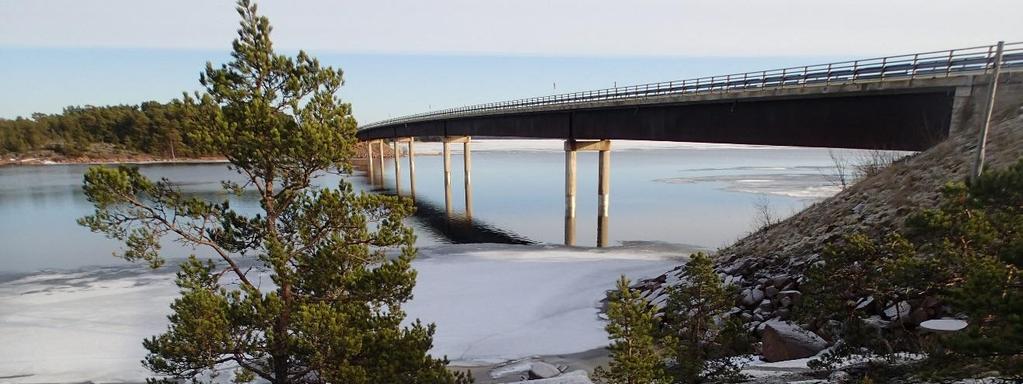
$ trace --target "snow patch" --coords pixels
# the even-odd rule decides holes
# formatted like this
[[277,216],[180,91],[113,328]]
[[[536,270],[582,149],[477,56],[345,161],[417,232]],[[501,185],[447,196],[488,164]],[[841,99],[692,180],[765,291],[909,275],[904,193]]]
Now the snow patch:
[[967,322],[956,319],[935,319],[933,320],[928,320],[920,323],[920,327],[923,329],[935,332],[955,332],[963,329],[968,326]]

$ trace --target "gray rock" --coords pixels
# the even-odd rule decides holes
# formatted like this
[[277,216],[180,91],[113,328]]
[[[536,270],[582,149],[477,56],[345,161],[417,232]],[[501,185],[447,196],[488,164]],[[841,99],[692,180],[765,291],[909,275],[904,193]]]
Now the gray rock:
[[738,315],[744,311],[740,308],[736,307],[732,307],[731,309],[724,314],[724,317],[733,317]]
[[808,357],[813,356],[827,347],[827,342],[816,334],[791,323],[779,321],[770,321],[763,324],[762,338],[763,342],[763,361],[774,362]]
[[751,289],[745,290],[741,301],[743,305],[747,307],[751,307],[757,304],[764,299],[764,292],[759,289]]
[[793,302],[792,298],[787,296],[783,296],[778,300],[780,308],[787,308],[791,306]]
[[528,373],[528,378],[531,380],[552,378],[561,374],[561,371],[556,366],[540,361],[536,361],[532,363]]
[[867,296],[869,297],[862,298],[855,303],[856,305],[855,309],[859,310],[865,308],[870,305],[874,302],[874,300],[873,296]]
[[538,379],[527,381],[522,381],[518,383],[539,384],[594,384],[588,377],[586,371],[580,370],[575,370],[553,378],[543,379]]
[[852,208],[853,213],[860,214],[862,211],[865,205],[863,202],[861,202]]
[[730,265],[726,267],[722,268],[722,272],[731,275],[741,275],[744,270],[749,263],[749,259],[741,259]]
[[792,280],[790,276],[783,275],[779,275],[772,278],[772,283],[774,287],[779,289],[783,287]]
[[779,292],[779,289],[774,286],[768,286],[764,291],[766,297],[771,298],[775,297]]
[[864,324],[871,328],[878,330],[886,329],[891,327],[892,322],[884,320],[879,316],[875,315],[868,318],[862,319],[861,320]]
[[802,296],[801,292],[797,290],[783,290],[778,293],[782,297],[786,297],[790,299],[792,304],[798,303]]
[[902,321],[907,320],[911,312],[911,307],[909,303],[905,301],[901,301],[896,304],[889,307],[884,310],[884,315],[889,319],[893,320]]
[[773,311],[774,309],[774,305],[771,300],[767,299],[765,299],[759,304],[758,309],[762,311],[762,312],[766,312]]
[[835,371],[830,374],[828,378],[828,383],[848,383],[852,381],[852,376],[847,372],[839,370],[840,371]]
[[779,318],[784,319],[788,319],[791,313],[790,309],[784,308],[780,308],[782,309],[779,309],[774,312]]

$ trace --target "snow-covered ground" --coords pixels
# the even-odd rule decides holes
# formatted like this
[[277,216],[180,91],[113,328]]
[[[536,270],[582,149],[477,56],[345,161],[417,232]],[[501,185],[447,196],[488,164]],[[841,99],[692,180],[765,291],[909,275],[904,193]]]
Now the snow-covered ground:
[[438,323],[433,352],[462,364],[499,362],[532,355],[564,354],[583,351],[608,345],[602,322],[597,316],[601,300],[621,274],[634,278],[657,275],[679,263],[680,253],[661,250],[647,250],[632,248],[604,250],[584,250],[551,246],[522,246],[470,245],[451,247],[451,251],[421,258],[416,264],[419,276],[414,299],[406,307],[410,315]]
[[[414,300],[405,306],[409,316],[438,324],[433,352],[468,364],[501,361],[530,355],[579,352],[607,344],[598,313],[599,300],[620,274],[636,277],[658,274],[678,263],[683,253],[662,247],[591,250],[548,246],[447,245],[421,250],[421,257],[414,264],[420,274]],[[88,269],[83,271],[39,273],[0,283],[0,382],[99,382],[140,381],[148,375],[139,362],[145,354],[140,341],[163,330],[169,302],[177,295],[171,268],[155,272],[138,267]]]

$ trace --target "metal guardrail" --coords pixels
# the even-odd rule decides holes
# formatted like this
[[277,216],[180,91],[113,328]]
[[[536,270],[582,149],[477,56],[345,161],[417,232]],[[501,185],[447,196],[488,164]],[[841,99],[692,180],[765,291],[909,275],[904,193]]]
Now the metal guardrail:
[[[558,105],[608,100],[637,99],[667,95],[693,94],[751,89],[767,89],[813,85],[838,85],[859,82],[872,82],[901,79],[930,78],[948,77],[966,72],[986,73],[994,68],[996,45],[973,47],[804,66],[696,78],[560,94],[458,107],[404,116],[380,121],[361,126],[359,130],[399,123],[407,123],[441,117],[449,118],[498,111],[504,111],[541,106]],[[1023,42],[1004,43],[1001,66],[1005,69],[1023,68]]]

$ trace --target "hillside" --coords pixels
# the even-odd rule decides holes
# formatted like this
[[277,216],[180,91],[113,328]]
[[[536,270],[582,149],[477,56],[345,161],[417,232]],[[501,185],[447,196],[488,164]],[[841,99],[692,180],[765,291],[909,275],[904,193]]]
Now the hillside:
[[[935,205],[941,187],[949,181],[965,179],[974,160],[977,136],[973,130],[952,135],[949,139],[926,151],[902,160],[876,175],[857,182],[834,196],[817,203],[787,219],[758,231],[719,251],[718,262],[724,267],[748,262],[753,270],[771,269],[797,264],[821,250],[824,245],[850,232],[859,231],[870,234],[881,234],[901,227],[906,214],[921,208],[929,208]],[[989,167],[1000,168],[1015,162],[1023,156],[1023,88],[1006,88],[998,94],[998,103],[988,139],[986,163]]]
[[[824,246],[852,233],[860,232],[875,238],[902,229],[907,215],[921,209],[937,207],[941,187],[950,181],[966,179],[974,159],[978,133],[975,128],[952,133],[948,139],[928,150],[900,160],[872,176],[859,181],[832,197],[821,201],[784,220],[761,229],[715,253],[715,269],[727,284],[736,285],[739,293],[728,316],[738,316],[749,331],[757,330],[763,339],[756,347],[766,361],[786,360],[790,358],[769,358],[766,350],[789,347],[769,340],[763,333],[765,327],[778,321],[794,320],[793,305],[799,301],[807,267],[818,260]],[[1003,168],[1023,158],[1023,87],[1015,84],[1000,90],[988,139],[986,162],[989,169]],[[893,309],[875,305],[870,310],[879,321],[908,321],[910,325],[945,315],[937,302],[909,300]],[[635,284],[654,305],[663,308],[667,299],[665,285],[678,284],[683,266]],[[964,111],[959,117],[979,122],[980,111]]]

